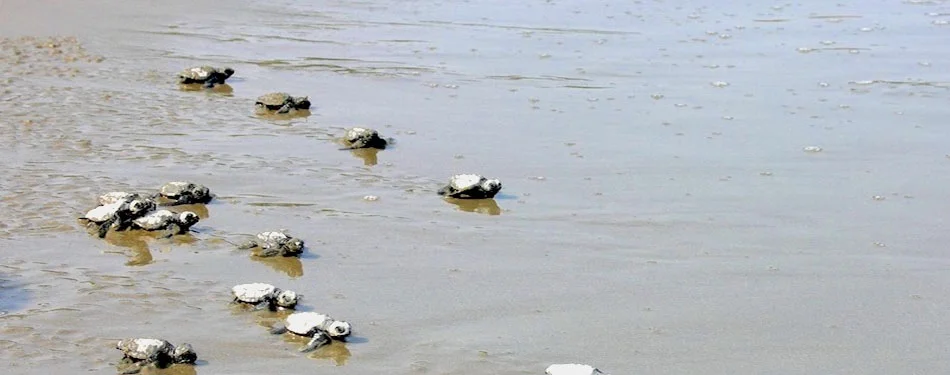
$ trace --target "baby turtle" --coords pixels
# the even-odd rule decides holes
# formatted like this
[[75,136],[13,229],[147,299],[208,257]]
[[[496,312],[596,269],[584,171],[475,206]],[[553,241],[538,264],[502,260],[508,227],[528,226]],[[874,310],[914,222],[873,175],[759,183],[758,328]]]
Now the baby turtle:
[[437,191],[439,195],[460,199],[488,199],[492,198],[501,190],[502,186],[501,182],[496,179],[488,179],[482,176],[475,174],[459,174],[451,177],[448,184]]
[[131,363],[134,367],[122,373],[124,374],[131,374],[138,373],[145,365],[154,364],[158,367],[166,367],[171,364],[178,363],[194,364],[197,360],[197,356],[191,345],[186,343],[176,346],[165,340],[148,338],[128,338],[119,341],[115,347],[123,353],[123,360]]
[[273,311],[280,309],[294,309],[299,299],[297,293],[287,290],[282,290],[270,284],[262,283],[251,283],[249,284],[240,284],[232,287],[232,293],[234,297],[233,303],[243,303],[254,304],[256,310],[268,307]]
[[165,205],[180,205],[185,204],[208,203],[213,197],[208,188],[202,185],[186,181],[175,181],[167,183],[160,188],[159,195],[166,200]]
[[346,130],[343,141],[347,148],[352,149],[370,148],[385,149],[388,143],[385,139],[381,138],[376,130],[367,128],[355,127]]
[[589,365],[577,364],[551,364],[545,371],[545,375],[591,375],[606,374],[595,367]]
[[150,231],[166,231],[168,236],[187,233],[191,226],[199,222],[200,219],[196,213],[188,211],[177,213],[167,210],[157,210],[133,220],[132,223],[134,228]]
[[203,84],[205,87],[210,88],[217,84],[224,84],[227,79],[234,74],[234,70],[230,68],[224,68],[220,70],[210,66],[198,66],[194,67],[188,68],[179,73],[179,83],[184,84]]
[[324,345],[329,344],[331,338],[343,341],[351,334],[352,328],[349,322],[342,321],[338,321],[327,315],[314,312],[298,312],[287,316],[284,323],[278,323],[269,331],[273,334],[281,334],[287,332],[307,337],[313,337],[307,344],[299,350],[302,352],[311,351]]
[[80,219],[85,220],[88,224],[97,226],[97,230],[99,238],[104,238],[110,229],[121,231],[129,228],[133,220],[156,208],[155,202],[149,199],[134,199],[130,201],[126,200],[119,200],[109,204],[101,205],[89,211]]
[[263,111],[263,110],[284,114],[288,113],[292,110],[309,110],[311,104],[308,97],[304,96],[300,97],[294,97],[286,93],[280,92],[273,93],[268,93],[257,98],[255,105],[257,109]]
[[247,241],[239,245],[238,248],[244,250],[259,248],[260,250],[256,255],[262,257],[270,257],[279,255],[284,256],[297,256],[303,252],[304,244],[303,240],[290,236],[283,232],[279,231],[268,231],[257,234],[256,238]]

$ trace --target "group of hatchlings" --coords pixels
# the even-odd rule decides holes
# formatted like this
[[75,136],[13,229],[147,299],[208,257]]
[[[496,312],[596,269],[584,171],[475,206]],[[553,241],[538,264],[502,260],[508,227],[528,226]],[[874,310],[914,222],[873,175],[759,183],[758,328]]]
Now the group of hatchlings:
[[[208,203],[214,198],[208,188],[202,185],[185,181],[173,181],[162,186],[156,194],[147,195],[124,192],[112,192],[101,195],[98,200],[99,206],[89,211],[80,219],[102,239],[109,231],[140,230],[158,232],[167,237],[187,233],[200,219],[195,212],[183,210],[179,212],[171,210],[171,206]],[[163,339],[145,338],[128,338],[119,341],[115,347],[124,354],[120,366],[126,368],[121,372],[128,374],[139,372],[145,365],[164,367],[172,364],[194,364],[198,356],[190,344],[184,343],[176,346]],[[344,341],[352,332],[351,324],[317,312],[294,312],[269,330],[274,334],[290,333],[311,338],[299,351],[304,352],[311,351],[328,344],[334,339]],[[254,310],[295,310],[301,296],[294,291],[284,290],[267,283],[251,283],[232,286],[233,303],[252,305]],[[458,199],[492,199],[502,189],[501,181],[474,174],[453,175],[436,193],[441,196]],[[268,231],[238,245],[239,249],[256,249],[255,256],[298,256],[303,252],[304,242],[281,231]],[[259,97],[255,103],[257,113],[286,114],[309,110],[311,105],[308,97],[295,97],[285,93],[269,93]],[[198,85],[209,88],[222,84],[235,73],[231,68],[218,69],[208,66],[200,66],[186,69],[179,74],[179,83],[183,85]],[[376,130],[361,127],[347,129],[341,141],[347,149],[373,148],[385,149],[389,141],[380,137]],[[547,375],[596,375],[604,373],[590,365],[572,364],[554,364],[545,369]]]

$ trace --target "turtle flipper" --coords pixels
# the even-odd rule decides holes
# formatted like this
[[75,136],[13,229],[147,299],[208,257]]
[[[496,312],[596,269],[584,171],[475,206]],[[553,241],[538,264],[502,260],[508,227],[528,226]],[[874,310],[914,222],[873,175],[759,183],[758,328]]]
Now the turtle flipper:
[[206,81],[203,86],[205,88],[213,88],[216,83],[217,79],[213,76]]
[[298,350],[301,352],[307,352],[312,351],[318,348],[330,343],[330,338],[324,331],[319,331],[314,334],[312,339],[303,347]]
[[277,323],[268,331],[272,334],[282,334],[287,332],[288,330],[285,324],[281,323]]
[[109,230],[116,221],[115,217],[109,219],[104,222],[97,224],[99,225],[97,233],[100,239],[101,238],[105,238]]
[[280,107],[277,111],[278,114],[284,114],[289,113],[292,108],[293,108],[292,103],[285,103],[284,105]]
[[271,248],[264,249],[257,254],[257,256],[262,257],[273,257],[278,255],[281,254],[281,250],[278,248],[271,247]]
[[119,370],[119,374],[127,375],[130,374],[137,374],[142,371],[142,368],[148,363],[144,361],[137,362],[133,362],[129,361],[122,366]]
[[254,311],[261,310],[268,307],[271,304],[270,301],[264,300],[266,301],[262,301],[256,304],[253,309]]
[[160,238],[170,238],[175,235],[182,234],[183,232],[182,228],[177,224],[170,224],[160,231]]
[[441,188],[437,191],[437,194],[441,196],[450,196],[455,193],[454,192],[454,188],[453,190],[452,187],[447,185]]
[[238,245],[237,248],[240,250],[247,250],[252,249],[258,246],[257,242],[253,240],[250,240],[245,242]]

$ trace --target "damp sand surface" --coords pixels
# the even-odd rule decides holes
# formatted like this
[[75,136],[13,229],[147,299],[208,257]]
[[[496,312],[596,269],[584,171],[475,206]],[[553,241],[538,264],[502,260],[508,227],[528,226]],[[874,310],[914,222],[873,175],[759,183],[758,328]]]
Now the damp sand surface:
[[[0,361],[7,374],[114,373],[116,339],[143,335],[194,344],[201,361],[153,373],[540,374],[549,363],[590,363],[612,374],[932,374],[949,372],[948,347],[948,194],[950,158],[948,119],[950,2],[908,1],[758,3],[583,1],[468,2],[456,1],[233,1],[224,6],[206,0],[136,4],[97,0],[74,5],[60,2],[9,0],[0,3],[0,206],[6,214],[0,225]],[[190,180],[210,186],[218,199],[193,209],[203,217],[192,233],[167,240],[123,232],[101,240],[86,233],[75,218],[94,206],[97,194],[117,190],[150,191],[171,180]],[[305,295],[299,310],[324,312],[355,325],[352,340],[304,355],[295,351],[305,340],[266,333],[282,314],[246,311],[228,304],[232,284],[266,281]],[[286,229],[309,245],[302,258],[256,260],[231,245],[261,230]],[[452,173],[479,173],[503,180],[503,192],[493,201],[444,201],[434,193]],[[311,113],[286,119],[254,115],[253,99],[271,90],[311,96]],[[238,73],[216,91],[180,90],[173,79],[177,70],[197,64],[233,67]],[[377,153],[341,151],[334,140],[348,126],[369,126],[396,140],[394,147]]]

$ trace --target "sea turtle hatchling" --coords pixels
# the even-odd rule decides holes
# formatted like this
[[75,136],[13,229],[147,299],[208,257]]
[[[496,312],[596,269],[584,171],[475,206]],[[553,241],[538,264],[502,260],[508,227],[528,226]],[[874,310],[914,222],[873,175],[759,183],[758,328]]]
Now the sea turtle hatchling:
[[123,374],[133,374],[139,372],[145,365],[154,364],[158,367],[165,367],[171,364],[176,363],[194,364],[197,359],[197,355],[191,345],[186,343],[176,346],[167,341],[162,339],[144,338],[129,338],[120,340],[115,347],[123,353],[123,360],[132,365],[130,369],[123,371]]
[[438,190],[439,195],[460,199],[488,199],[492,198],[501,190],[502,186],[501,182],[496,179],[488,179],[482,176],[475,174],[459,174],[451,177],[448,184]]
[[203,84],[205,87],[210,88],[217,84],[224,84],[226,80],[233,75],[235,71],[233,69],[229,68],[218,69],[210,66],[198,66],[185,69],[179,73],[178,77],[181,84]]
[[545,373],[547,375],[605,375],[605,373],[593,366],[581,364],[552,364],[546,368]]
[[249,283],[236,285],[232,287],[232,294],[234,297],[233,303],[243,303],[254,304],[256,310],[268,307],[272,310],[285,309],[294,309],[298,302],[300,296],[296,293],[292,291],[279,289],[273,285],[264,283]]
[[343,341],[351,334],[352,330],[351,324],[345,321],[336,320],[327,315],[314,312],[297,312],[286,317],[284,322],[275,324],[270,331],[273,334],[280,334],[288,332],[298,335],[312,338],[304,347],[300,348],[301,353],[313,350],[329,343],[331,339],[337,339]]
[[377,130],[368,128],[358,127],[354,127],[346,130],[342,140],[345,146],[350,149],[372,148],[381,149],[385,149],[389,141],[380,137]]
[[308,96],[295,97],[283,92],[275,92],[263,95],[257,98],[254,106],[260,111],[267,111],[279,114],[285,114],[295,110],[309,110],[311,104]]
[[198,223],[200,219],[196,213],[189,211],[185,211],[178,213],[167,210],[157,210],[132,220],[133,228],[149,231],[166,231],[168,236],[187,233],[194,224]]
[[298,238],[293,237],[281,231],[268,231],[257,234],[255,238],[238,245],[239,249],[245,250],[258,248],[259,250],[256,255],[262,257],[270,257],[279,255],[284,256],[297,256],[303,252],[304,245],[304,241]]
[[198,203],[203,204],[208,203],[213,197],[209,190],[206,186],[186,181],[174,181],[164,184],[159,190],[158,195],[165,199],[164,205],[171,205],[194,204]]
[[97,227],[98,236],[103,239],[111,228],[120,231],[129,228],[133,220],[156,208],[155,202],[149,199],[134,199],[130,200],[118,200],[112,203],[101,205],[87,212],[81,219],[86,221],[88,225]]

